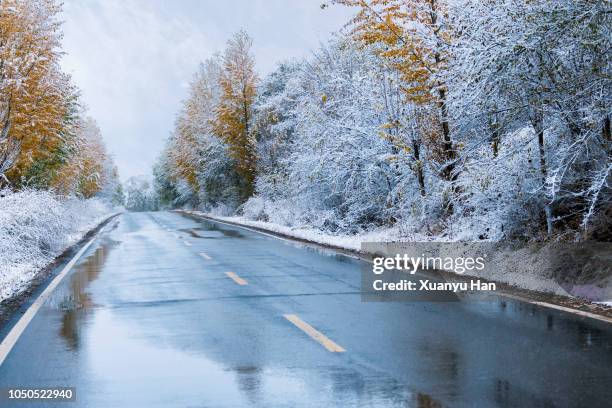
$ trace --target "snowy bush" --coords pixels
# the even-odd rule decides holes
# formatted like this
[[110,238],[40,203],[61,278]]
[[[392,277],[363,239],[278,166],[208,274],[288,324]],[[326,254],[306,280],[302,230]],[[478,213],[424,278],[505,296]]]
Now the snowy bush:
[[525,128],[504,137],[500,147],[501,153],[497,156],[492,155],[487,145],[472,154],[472,159],[463,166],[458,182],[459,195],[455,201],[456,208],[451,221],[450,233],[454,239],[465,240],[499,240],[505,238],[519,238],[536,235],[535,231],[531,230],[541,216],[539,209],[543,207],[537,153],[538,147],[531,128]]
[[0,301],[19,291],[31,280],[38,270],[50,262],[67,247],[79,239],[83,233],[111,211],[107,205],[98,199],[84,200],[72,197],[59,197],[47,191],[25,190],[14,193],[3,189],[0,193]]
[[[284,199],[272,200],[264,198],[261,196],[256,196],[251,198],[241,207],[241,211],[244,218],[251,220],[267,222],[290,227],[295,227],[312,226],[311,220],[305,212],[299,208],[293,200],[289,199]],[[319,214],[318,219],[325,218],[331,214]]]

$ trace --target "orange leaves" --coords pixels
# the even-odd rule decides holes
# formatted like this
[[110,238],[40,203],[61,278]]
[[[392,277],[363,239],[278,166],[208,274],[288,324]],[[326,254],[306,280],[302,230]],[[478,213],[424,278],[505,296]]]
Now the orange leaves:
[[197,169],[198,162],[195,157],[199,151],[197,141],[193,133],[190,132],[188,128],[178,125],[171,148],[168,152],[174,165],[172,172],[173,177],[185,180],[194,191],[198,192]]
[[76,193],[85,198],[90,198],[100,191],[108,180],[106,178],[113,175],[107,173],[104,167],[108,159],[101,133],[95,121],[91,118],[79,119],[75,126],[75,134],[70,141],[70,154],[66,161],[57,171],[49,187],[58,193],[66,195]]
[[86,118],[83,122],[80,133],[79,150],[74,160],[79,164],[79,180],[78,191],[83,197],[87,198],[91,197],[101,190],[106,181],[104,178],[106,175],[104,171],[104,165],[107,157],[100,130],[94,120],[90,118]]
[[0,119],[0,171],[17,187],[25,185],[41,188],[50,188],[64,194],[76,193],[88,198],[100,191],[107,176],[105,169],[108,160],[99,130],[93,120],[82,118],[84,112],[79,108],[78,91],[71,82],[70,76],[62,72],[59,65],[61,32],[58,17],[60,7],[55,0],[1,0],[0,5]]
[[[5,170],[14,167],[9,177],[16,180],[23,175],[35,160],[46,157],[46,153],[55,149],[62,143],[61,134],[66,126],[65,121],[75,97],[76,91],[69,81],[69,77],[61,72],[58,63],[60,55],[59,42],[61,35],[56,17],[59,12],[59,7],[53,0],[3,0],[0,4],[0,112],[4,113],[5,121],[0,125],[6,132],[5,140],[0,140],[0,161],[10,156],[17,157],[16,162],[9,162],[0,163],[0,169]],[[20,149],[12,156],[5,149]]]
[[[165,176],[172,183],[187,183],[191,193],[197,193],[197,198],[212,203],[220,196],[228,197],[238,195],[244,200],[252,194],[256,167],[256,145],[254,136],[253,105],[256,95],[257,76],[254,67],[254,59],[251,53],[252,41],[246,33],[241,31],[230,39],[223,54],[214,56],[201,65],[194,79],[190,85],[190,93],[177,117],[174,131],[167,145],[166,152],[168,165]],[[213,174],[220,166],[223,174]]]
[[448,46],[452,38],[452,33],[449,25],[445,1],[441,0],[334,0],[335,3],[359,8],[352,22],[354,38],[367,45],[373,46],[376,52],[400,73],[403,84],[402,88],[406,101],[435,113],[419,130],[425,140],[429,140],[435,151],[440,151],[439,157],[440,163],[449,163],[443,169],[443,176],[448,179],[453,179],[455,153],[450,130],[447,102],[447,91],[443,73],[448,63]]
[[419,104],[429,103],[439,98],[437,88],[443,86],[435,75],[439,70],[444,68],[446,61],[443,44],[450,38],[449,34],[441,23],[445,17],[445,11],[441,2],[437,0],[336,0],[335,3],[360,8],[352,22],[354,37],[365,44],[375,46],[378,53],[389,62],[389,64],[400,72],[405,83],[404,92],[409,101]]
[[220,100],[215,111],[215,118],[213,122],[213,132],[228,145],[231,158],[236,161],[236,171],[243,179],[245,183],[243,198],[247,197],[252,193],[256,167],[256,148],[254,138],[252,134],[252,107],[256,94],[256,84],[258,79],[254,69],[254,59],[251,53],[252,39],[244,32],[239,32],[229,41],[223,57],[219,83],[221,90]]
[[199,192],[200,184],[198,180],[198,172],[201,166],[207,164],[201,162],[203,158],[201,154],[204,147],[204,136],[211,134],[211,126],[219,96],[219,78],[220,68],[219,61],[214,57],[199,65],[198,70],[190,84],[189,95],[185,101],[175,123],[175,128],[167,148],[167,153],[172,164],[169,168],[169,176],[172,181],[184,180],[195,193]]

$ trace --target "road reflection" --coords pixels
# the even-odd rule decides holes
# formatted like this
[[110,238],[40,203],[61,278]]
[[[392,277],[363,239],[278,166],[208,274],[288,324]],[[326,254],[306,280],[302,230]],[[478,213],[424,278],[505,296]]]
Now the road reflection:
[[111,249],[114,245],[113,241],[107,238],[103,242],[86,260],[75,268],[69,279],[68,290],[59,304],[62,314],[60,330],[61,337],[65,339],[67,347],[71,350],[77,350],[80,344],[80,324],[84,314],[95,305],[92,299],[92,295],[88,290],[89,285],[99,277]]

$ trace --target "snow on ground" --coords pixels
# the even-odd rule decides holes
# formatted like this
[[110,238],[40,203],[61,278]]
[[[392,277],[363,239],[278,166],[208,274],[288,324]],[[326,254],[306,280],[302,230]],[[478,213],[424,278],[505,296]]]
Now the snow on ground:
[[67,248],[82,238],[85,233],[96,225],[110,213],[111,209],[101,201],[96,199],[83,200],[72,197],[61,198],[49,192],[28,190],[13,193],[3,189],[0,193],[0,302],[22,291],[39,271],[52,261]]

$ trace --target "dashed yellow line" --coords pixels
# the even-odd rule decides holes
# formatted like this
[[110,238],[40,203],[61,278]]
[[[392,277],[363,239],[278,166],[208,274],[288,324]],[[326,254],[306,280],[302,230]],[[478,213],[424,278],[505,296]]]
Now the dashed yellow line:
[[208,255],[205,253],[202,252],[198,254],[200,255],[200,256],[207,260],[211,260],[212,258]]
[[284,314],[283,316],[289,321],[304,332],[313,339],[325,347],[328,351],[333,352],[345,352],[345,349],[334,342],[323,334],[307,323],[300,319],[297,315],[293,314]]
[[226,275],[239,285],[247,285],[248,283],[247,281],[237,275],[236,273],[232,272],[226,272]]

